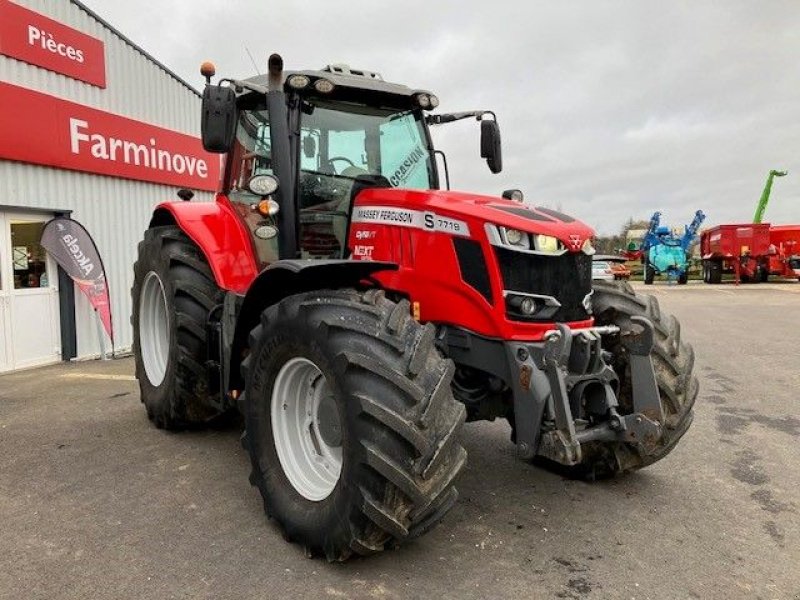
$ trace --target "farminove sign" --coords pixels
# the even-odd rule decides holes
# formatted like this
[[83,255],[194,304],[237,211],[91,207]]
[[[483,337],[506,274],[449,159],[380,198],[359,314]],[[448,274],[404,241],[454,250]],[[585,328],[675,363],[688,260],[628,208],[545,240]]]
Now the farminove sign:
[[216,191],[220,176],[219,157],[204,150],[199,138],[120,116],[0,81],[0,106],[14,106],[14,110],[0,111],[0,158],[73,170],[207,191]]
[[67,76],[102,88],[106,88],[106,76],[104,46],[102,41],[7,0],[0,0],[0,53],[11,57]]

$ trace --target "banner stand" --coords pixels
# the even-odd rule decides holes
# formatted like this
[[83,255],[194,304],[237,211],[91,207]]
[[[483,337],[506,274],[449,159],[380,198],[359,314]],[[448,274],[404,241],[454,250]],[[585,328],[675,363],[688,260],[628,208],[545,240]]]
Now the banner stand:
[[41,234],[40,243],[54,259],[66,272],[90,302],[97,320],[98,343],[102,360],[108,360],[103,331],[108,334],[111,344],[112,359],[115,352],[114,335],[108,283],[103,262],[96,245],[88,231],[78,222],[67,217],[55,217],[46,223]]
[[96,325],[98,340],[100,351],[100,356],[101,360],[110,360],[106,352],[104,341],[103,328],[100,317],[96,308],[94,311],[96,318]]

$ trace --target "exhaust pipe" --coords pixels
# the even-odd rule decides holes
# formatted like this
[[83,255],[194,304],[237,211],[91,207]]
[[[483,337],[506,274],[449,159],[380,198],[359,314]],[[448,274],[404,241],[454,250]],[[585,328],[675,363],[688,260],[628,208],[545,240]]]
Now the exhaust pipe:
[[283,58],[275,52],[268,58],[268,78],[267,107],[270,117],[270,137],[273,169],[279,183],[277,193],[280,210],[278,214],[278,235],[279,255],[281,259],[293,259],[298,257],[298,239],[299,233],[294,194],[295,186],[293,169],[288,110],[286,102],[286,96],[283,90]]

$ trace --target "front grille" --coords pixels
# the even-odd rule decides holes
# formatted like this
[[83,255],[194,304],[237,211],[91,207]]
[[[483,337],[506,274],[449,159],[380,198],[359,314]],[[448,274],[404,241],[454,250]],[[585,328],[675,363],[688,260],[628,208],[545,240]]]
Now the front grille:
[[531,318],[525,320],[563,322],[586,320],[589,316],[583,304],[585,298],[592,290],[592,257],[582,252],[557,255],[544,255],[523,253],[500,247],[494,247],[499,265],[505,290],[548,296],[555,298],[562,306],[553,314],[548,314],[546,318],[537,319],[535,315]]

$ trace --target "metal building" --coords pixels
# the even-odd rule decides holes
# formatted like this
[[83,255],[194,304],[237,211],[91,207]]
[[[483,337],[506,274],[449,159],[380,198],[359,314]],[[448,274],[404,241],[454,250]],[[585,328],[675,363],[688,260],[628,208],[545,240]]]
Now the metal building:
[[211,200],[219,177],[218,159],[204,152],[199,141],[199,93],[77,0],[0,0],[0,372],[51,362],[99,355],[102,342],[107,350],[110,342],[99,330],[91,305],[37,242],[44,223],[56,215],[68,215],[82,223],[93,236],[106,266],[117,350],[128,350],[132,344],[130,291],[137,246],[155,203],[173,198],[181,186],[195,191],[194,201]]

